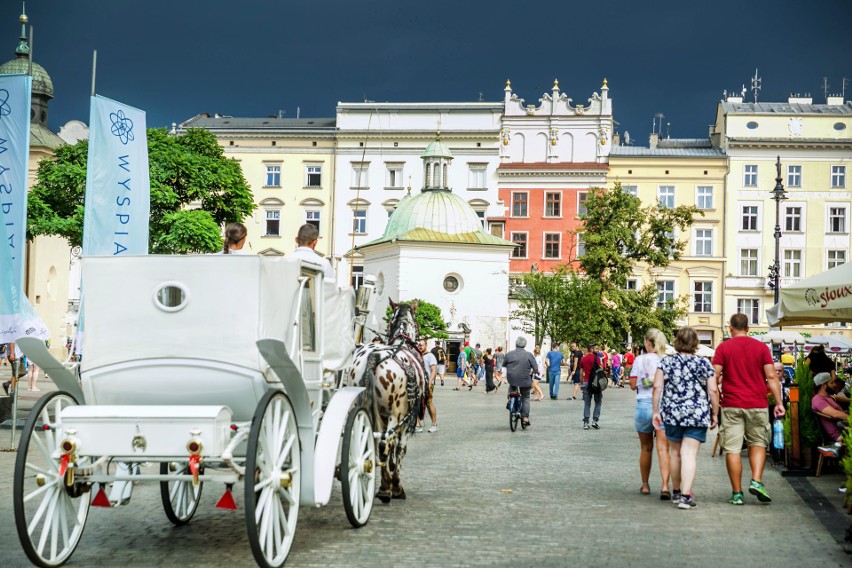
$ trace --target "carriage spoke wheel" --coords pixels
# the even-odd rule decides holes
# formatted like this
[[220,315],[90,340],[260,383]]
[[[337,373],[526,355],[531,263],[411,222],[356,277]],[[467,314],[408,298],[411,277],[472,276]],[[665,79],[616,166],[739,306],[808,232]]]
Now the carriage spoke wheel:
[[[191,480],[160,481],[160,494],[166,516],[174,525],[185,525],[190,521],[197,509],[202,491],[203,483],[199,481],[195,486]],[[184,475],[190,473],[188,463],[164,462],[160,465],[160,475]]]
[[348,519],[352,526],[357,528],[362,526],[368,522],[371,512],[376,491],[376,449],[371,419],[365,409],[356,407],[349,413],[343,435],[340,470],[344,508]]
[[23,430],[16,458],[13,487],[13,496],[16,527],[21,544],[30,561],[39,567],[55,567],[64,564],[74,551],[81,537],[86,521],[90,503],[88,487],[72,481],[70,486],[66,486],[66,480],[73,480],[73,469],[70,464],[67,475],[60,475],[60,460],[53,457],[64,436],[62,431],[61,412],[63,408],[77,404],[76,400],[66,392],[59,391],[43,396],[31,410]]
[[253,418],[248,444],[246,460],[245,503],[248,537],[255,560],[262,568],[277,568],[285,563],[294,538],[299,509],[301,478],[300,455],[300,443],[294,411],[288,398],[281,391],[269,391],[260,402]]

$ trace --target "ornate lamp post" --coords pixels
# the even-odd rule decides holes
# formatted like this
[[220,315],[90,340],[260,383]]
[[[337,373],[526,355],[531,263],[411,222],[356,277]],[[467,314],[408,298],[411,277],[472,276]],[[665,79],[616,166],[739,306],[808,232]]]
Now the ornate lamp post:
[[787,198],[782,182],[781,166],[780,157],[778,155],[776,165],[777,174],[776,181],[776,185],[772,193],[772,198],[775,202],[776,221],[774,234],[775,242],[775,251],[774,262],[770,267],[769,277],[770,279],[769,286],[774,290],[774,303],[778,304],[780,295],[780,275],[781,271],[780,260],[780,240],[781,236],[780,215],[780,207],[781,201],[786,200]]

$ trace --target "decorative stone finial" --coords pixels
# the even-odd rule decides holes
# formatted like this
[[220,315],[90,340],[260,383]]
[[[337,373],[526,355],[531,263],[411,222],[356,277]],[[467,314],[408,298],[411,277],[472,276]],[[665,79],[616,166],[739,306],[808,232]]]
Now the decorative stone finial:
[[608,88],[607,84],[607,80],[608,79],[604,78],[602,86],[602,89]]
[[558,90],[559,86],[558,81],[558,79],[555,79],[554,81],[553,88],[554,90]]
[[510,80],[507,79],[505,89],[510,90],[511,88],[511,84]]
[[22,2],[22,13],[19,18],[19,22],[21,23],[21,34],[19,38],[19,44],[15,51],[16,55],[24,57],[29,55],[30,50],[27,37],[26,29],[26,25],[28,22],[28,18],[25,11],[25,2]]

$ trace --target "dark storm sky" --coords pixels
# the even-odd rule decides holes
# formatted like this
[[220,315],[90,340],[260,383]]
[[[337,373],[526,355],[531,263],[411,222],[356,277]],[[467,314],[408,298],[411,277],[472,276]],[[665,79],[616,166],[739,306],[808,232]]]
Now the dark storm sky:
[[[97,93],[147,110],[149,126],[164,126],[204,112],[263,117],[281,111],[293,118],[299,105],[302,117],[334,116],[336,101],[456,101],[501,101],[507,77],[518,95],[531,104],[550,88],[555,77],[575,103],[584,103],[607,77],[617,122],[639,142],[646,143],[654,113],[665,113],[673,137],[704,137],[723,90],[739,90],[758,68],[763,81],[760,101],[783,101],[790,92],[813,93],[816,102],[823,102],[822,77],[827,77],[833,91],[840,91],[842,77],[852,78],[852,2],[845,0],[742,0],[735,2],[611,0],[607,2],[468,0],[362,0],[266,1],[256,0],[29,0],[26,8],[34,29],[34,57],[52,76],[57,97],[50,104],[50,124],[53,129],[73,118],[88,122],[92,51],[98,49]],[[0,60],[12,59],[19,31],[20,1],[3,0],[0,16]]]

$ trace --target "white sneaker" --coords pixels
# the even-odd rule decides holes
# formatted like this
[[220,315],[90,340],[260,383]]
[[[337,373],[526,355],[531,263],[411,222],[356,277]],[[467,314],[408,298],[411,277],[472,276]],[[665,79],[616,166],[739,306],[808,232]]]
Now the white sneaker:
[[415,432],[418,433],[422,433],[424,430],[421,426],[417,426],[415,429]]
[[836,458],[839,457],[839,449],[835,446],[829,446],[827,447],[818,447],[818,452],[824,456]]
[[430,433],[433,433],[438,431],[438,426],[434,424],[428,429],[429,434]]

